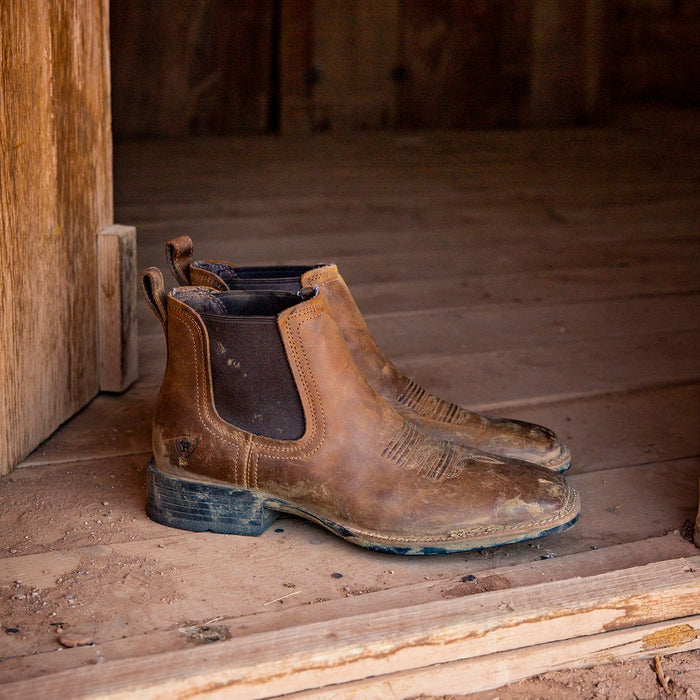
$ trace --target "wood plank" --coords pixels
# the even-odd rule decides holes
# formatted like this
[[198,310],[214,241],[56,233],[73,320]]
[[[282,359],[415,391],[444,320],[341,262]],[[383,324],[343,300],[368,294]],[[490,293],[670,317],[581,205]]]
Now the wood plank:
[[312,126],[311,99],[311,91],[308,81],[309,75],[308,70],[313,64],[313,7],[304,0],[289,0],[279,5],[279,106],[278,125],[281,135],[296,135],[309,134]]
[[671,460],[700,455],[700,432],[697,427],[700,420],[700,384],[691,384],[590,397],[575,400],[508,407],[495,412],[552,427],[566,441],[573,454],[573,469],[576,473]]
[[151,450],[151,421],[157,395],[156,385],[143,386],[137,383],[121,396],[103,394],[98,396],[86,407],[60,428],[17,466],[23,468],[28,466],[97,459],[121,455],[145,454]]
[[134,227],[112,225],[97,233],[98,290],[97,294],[98,320],[99,383],[101,391],[122,392],[138,378],[138,359],[136,313],[136,231]]
[[[591,38],[597,38],[601,43],[605,30],[601,23],[592,24],[587,16],[597,1],[563,0],[544,2],[540,0],[534,3],[532,13],[532,63],[530,79],[531,85],[528,115],[530,123],[539,125],[567,123],[584,118],[590,118],[594,115],[586,111],[587,105],[587,83],[585,49]],[[586,36],[594,29],[597,37]],[[558,71],[551,70],[552,65],[558,65]]]
[[331,623],[318,623],[247,637],[244,649],[237,640],[222,641],[217,645],[167,653],[144,659],[112,662],[100,668],[93,665],[29,681],[6,684],[4,691],[21,697],[30,683],[33,693],[45,694],[50,688],[55,697],[75,697],[87,693],[126,697],[138,686],[141,697],[169,694],[235,690],[237,698],[252,698],[285,693],[460,660],[552,642],[684,618],[695,614],[700,590],[700,557],[662,562],[596,576],[519,588],[506,593],[498,591],[368,615],[360,615]]
[[0,93],[5,96],[0,105],[0,182],[0,244],[3,270],[0,276],[0,430],[0,475],[8,472],[45,437],[96,394],[98,388],[96,334],[96,282],[95,233],[112,221],[112,160],[109,103],[108,1],[52,2],[45,0],[15,0],[3,3],[0,27]]
[[511,405],[577,398],[614,392],[651,388],[672,384],[696,382],[700,376],[700,356],[697,352],[700,335],[696,330],[682,333],[638,336],[633,338],[580,341],[555,345],[480,353],[466,353],[449,356],[431,355],[401,359],[401,370],[437,395],[476,410],[503,410]]
[[[377,342],[387,355],[398,362],[404,357],[428,354],[432,356],[483,352],[535,346],[546,346],[556,353],[556,345],[595,338],[603,343],[642,335],[646,332],[657,334],[674,333],[700,329],[700,294],[690,294],[618,299],[590,302],[545,303],[534,306],[522,304],[505,304],[475,309],[456,306],[422,312],[417,311],[371,315],[366,320]],[[645,319],[642,327],[638,319]]]
[[[198,609],[198,617],[185,607],[190,603],[169,598],[156,615],[146,614],[147,620],[155,620],[156,624],[144,624],[139,620],[121,620],[120,624],[99,625],[63,615],[65,625],[77,632],[88,632],[95,646],[64,648],[56,645],[56,631],[49,635],[40,630],[30,635],[23,629],[22,635],[31,639],[31,644],[20,645],[20,639],[6,646],[5,654],[12,654],[0,662],[0,683],[40,676],[93,662],[100,657],[110,661],[191,648],[203,626],[215,627],[214,636],[242,638],[250,635],[394,608],[413,606],[429,602],[477,594],[489,590],[506,590],[544,582],[593,575],[696,554],[693,545],[674,533],[666,536],[549,559],[478,570],[473,580],[465,582],[463,573],[434,578],[415,577],[413,582],[372,590],[346,584],[331,586],[331,579],[326,579],[327,599],[305,604],[295,604],[296,594],[266,606],[270,599],[248,609],[233,605]],[[55,578],[69,576],[71,569],[86,561],[87,552],[79,559],[66,552],[50,575],[43,574],[47,565],[36,558],[30,574],[26,569],[21,575],[43,589],[52,584]],[[172,539],[150,541],[149,549],[141,547],[140,556],[176,546]],[[133,563],[136,551],[123,549],[122,562]],[[205,588],[197,588],[188,594],[192,600],[207,596]],[[17,656],[21,648],[31,648],[33,654]],[[282,587],[282,596],[299,590]],[[197,556],[209,556],[205,547]],[[130,568],[123,571],[135,576],[134,569]],[[298,580],[299,588],[308,584]]]
[[289,699],[296,698],[346,700],[360,700],[370,697],[377,700],[394,700],[398,697],[417,697],[441,695],[463,695],[493,689],[547,672],[565,669],[586,668],[598,664],[646,658],[692,650],[700,648],[700,615],[663,622],[541,645],[511,652],[502,652],[472,659],[448,663],[315,690],[277,696]]
[[236,4],[190,0],[146,4],[129,0],[112,0],[112,49],[114,56],[113,101],[114,123],[120,137],[169,136],[206,132],[221,133],[243,130],[262,131],[268,128],[267,117],[272,56],[272,0],[239,0]]
[[[422,234],[426,242],[440,243],[447,235],[462,235],[467,241],[477,235],[483,236],[482,242],[516,242],[524,234],[533,240],[547,240],[555,230],[576,240],[624,240],[631,244],[638,240],[674,240],[682,233],[693,234],[691,223],[697,216],[700,204],[691,184],[668,183],[668,192],[643,195],[655,201],[641,205],[637,202],[589,206],[577,208],[536,193],[491,194],[463,192],[417,183],[401,192],[381,193],[383,180],[393,180],[392,173],[380,173],[375,188],[363,193],[361,183],[352,183],[356,189],[345,196],[315,193],[311,184],[296,193],[276,194],[275,188],[263,197],[270,182],[260,182],[257,191],[233,196],[227,188],[217,199],[208,191],[199,200],[176,190],[156,202],[120,206],[120,214],[138,223],[146,244],[159,234],[165,238],[171,228],[175,234],[200,232],[202,240],[220,243],[227,238],[252,236],[259,238],[310,235],[331,239],[341,234],[363,239],[372,230],[410,240]],[[169,173],[163,173],[164,188],[171,186]],[[234,189],[236,182],[220,176],[221,181]],[[204,180],[212,188],[218,180]]]
[[410,128],[491,128],[522,123],[529,91],[531,29],[531,3],[508,3],[497,7],[488,1],[470,2],[425,3],[414,0],[403,0],[402,5],[401,58],[404,74],[397,86],[399,98],[399,125]]
[[394,125],[396,115],[395,86],[392,80],[392,71],[396,65],[399,48],[399,0],[386,0],[381,3],[348,3],[343,0],[317,0],[314,7],[313,20],[313,54],[310,65],[318,72],[318,80],[312,87],[311,114],[313,130],[348,131],[352,130],[386,128]]
[[[352,141],[322,135],[310,142],[269,139],[198,140],[196,145],[183,142],[120,147],[117,174],[133,163],[127,177],[119,178],[120,219],[142,223],[172,218],[174,213],[188,211],[194,220],[229,212],[236,216],[249,212],[258,216],[260,223],[281,208],[299,213],[304,204],[315,199],[320,217],[340,206],[346,214],[372,211],[380,222],[399,219],[430,232],[437,221],[499,221],[504,225],[586,222],[601,235],[626,235],[631,242],[636,233],[657,231],[665,237],[678,225],[690,226],[698,207],[697,184],[698,153],[693,140],[676,135],[645,136],[644,141],[631,134],[609,130],[579,129],[575,130],[514,132],[442,132],[416,135],[354,134]],[[201,177],[194,183],[185,173],[194,160],[200,167]],[[165,180],[165,190],[149,188],[155,176]],[[310,217],[301,226],[314,226]]]
[[[536,239],[538,244],[515,250],[511,241],[492,241],[490,226],[474,225],[468,230],[454,225],[442,234],[433,227],[428,235],[425,228],[413,233],[371,227],[368,233],[348,231],[347,221],[357,218],[342,212],[343,223],[331,224],[335,234],[330,235],[306,225],[295,235],[259,236],[255,230],[232,228],[223,230],[216,240],[210,227],[199,222],[196,227],[211,243],[195,248],[197,257],[229,260],[237,265],[244,259],[248,264],[337,262],[350,284],[381,279],[385,282],[430,279],[441,275],[456,276],[514,273],[536,270],[584,269],[606,266],[612,269],[652,263],[682,263],[689,256],[697,256],[700,243],[690,232],[679,241],[638,240],[632,245],[628,239],[609,238],[588,242],[573,231],[571,237],[556,234],[562,225],[550,226],[549,235]],[[139,223],[139,266],[163,265],[163,246],[166,239],[183,234],[192,235],[194,228],[190,222],[182,226],[172,223],[155,235],[148,231],[149,224]],[[322,223],[311,208],[305,218],[315,218],[317,227]],[[386,237],[395,238],[394,245],[387,246]],[[529,233],[521,227],[520,235]],[[149,246],[149,236],[154,242]]]
[[[366,315],[405,311],[425,311],[455,305],[470,307],[504,303],[536,304],[544,302],[561,303],[642,296],[697,292],[700,288],[700,275],[693,260],[667,264],[657,261],[619,268],[600,267],[551,270],[530,270],[517,273],[461,274],[416,280],[409,278],[397,281],[384,281],[377,279],[367,282],[346,279],[357,304]],[[365,271],[364,277],[372,275]]]

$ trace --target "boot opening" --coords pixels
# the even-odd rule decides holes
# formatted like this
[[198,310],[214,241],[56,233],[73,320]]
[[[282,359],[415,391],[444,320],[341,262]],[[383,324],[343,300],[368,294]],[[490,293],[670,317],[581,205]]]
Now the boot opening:
[[297,292],[301,287],[300,277],[306,272],[317,267],[308,265],[245,267],[235,267],[226,263],[203,261],[195,261],[192,266],[215,274],[224,281],[228,288],[234,290],[253,289]]

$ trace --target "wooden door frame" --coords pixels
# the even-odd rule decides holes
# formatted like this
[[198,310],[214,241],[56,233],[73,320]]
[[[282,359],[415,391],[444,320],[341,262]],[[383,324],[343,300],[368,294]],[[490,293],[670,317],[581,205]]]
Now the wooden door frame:
[[[134,233],[113,229],[112,156],[110,101],[109,0],[8,0],[0,5],[0,92],[0,142],[3,151],[0,166],[0,244],[2,267],[0,274],[0,436],[0,475],[9,472],[35,447],[104,388],[121,391],[135,376],[135,324],[128,325],[126,339],[113,321],[130,317],[135,291],[132,279],[127,279],[126,266],[116,272],[120,287],[110,286],[108,266],[125,260],[111,255],[99,262],[98,255],[98,232],[121,241],[134,239]],[[136,246],[122,246],[133,257]],[[107,332],[100,332],[100,323],[107,324]]]

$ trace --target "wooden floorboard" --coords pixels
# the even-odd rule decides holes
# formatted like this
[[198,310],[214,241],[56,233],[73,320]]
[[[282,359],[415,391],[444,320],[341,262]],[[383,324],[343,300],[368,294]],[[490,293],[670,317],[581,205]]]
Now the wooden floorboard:
[[511,405],[575,398],[623,390],[630,390],[697,381],[700,371],[700,357],[696,351],[700,340],[700,331],[640,336],[609,343],[594,339],[570,342],[564,346],[554,345],[446,356],[437,355],[403,358],[401,368],[424,386],[430,386],[435,394],[460,404],[476,406],[484,410]]
[[[264,697],[423,668],[531,646],[598,635],[617,630],[632,630],[633,636],[624,642],[651,640],[670,627],[668,620],[688,631],[683,638],[684,648],[697,648],[700,643],[698,632],[697,597],[700,591],[700,556],[666,561],[568,581],[565,587],[558,582],[533,584],[504,592],[496,591],[349,617],[328,623],[314,623],[248,636],[243,646],[237,639],[220,641],[214,648],[191,648],[138,659],[111,662],[100,670],[95,664],[33,681],[6,685],[6,690],[20,696],[30,689],[41,694],[52,688],[55,697],[82,697],[88,691],[114,697],[126,696],[138,688],[141,697],[175,696],[216,691],[240,698]],[[647,627],[659,622],[667,623],[662,626]]]
[[[288,700],[294,698],[340,700],[363,700],[370,697],[376,700],[393,700],[397,697],[426,697],[463,695],[465,687],[474,692],[493,689],[547,672],[563,669],[588,668],[597,664],[661,656],[666,648],[662,640],[674,640],[677,651],[689,651],[697,653],[698,643],[696,634],[700,628],[700,615],[688,618],[636,627],[619,631],[610,631],[562,641],[546,643],[512,651],[488,654],[483,657],[439,664],[359,681],[334,685],[312,691],[283,695]],[[696,688],[698,683],[687,677],[685,687]],[[653,640],[659,640],[659,646],[653,646]]]
[[[459,239],[447,243],[433,242],[430,234],[424,235],[426,245],[424,250],[412,250],[410,241],[405,244],[400,237],[384,236],[379,231],[369,248],[358,253],[350,236],[325,237],[317,242],[306,236],[299,236],[297,245],[283,245],[282,239],[261,243],[253,242],[247,235],[238,250],[228,253],[231,243],[217,248],[218,255],[208,254],[207,258],[230,260],[238,264],[242,258],[252,264],[298,264],[322,262],[337,262],[349,280],[412,282],[457,274],[476,275],[526,272],[530,270],[553,270],[600,267],[600,260],[611,260],[610,268],[633,267],[655,261],[664,264],[678,264],[689,257],[697,259],[700,252],[700,241],[686,240],[676,245],[663,241],[640,241],[631,245],[629,241],[580,242],[575,235],[572,240],[558,240],[553,237],[524,247],[511,243],[496,245],[483,241],[466,250]],[[161,247],[166,237],[161,237],[155,250],[141,249],[138,266],[163,265]],[[196,237],[192,229],[185,231],[168,231],[167,238],[183,233]],[[339,252],[343,247],[348,251],[341,256]]]
[[[285,516],[259,538],[190,533],[161,527],[145,516],[145,464],[150,448],[149,421],[165,361],[165,344],[158,323],[143,302],[138,305],[140,380],[122,396],[102,394],[0,483],[0,697],[110,695],[217,692],[243,698],[232,678],[248,678],[251,697],[332,685],[317,697],[353,697],[467,692],[466,679],[490,678],[488,687],[551,668],[650,654],[649,641],[675,627],[697,631],[698,623],[670,579],[680,575],[676,562],[697,552],[686,536],[697,511],[700,470],[700,239],[697,234],[699,152],[691,132],[634,134],[611,128],[530,132],[326,135],[310,139],[242,138],[120,144],[114,153],[117,221],[138,227],[139,265],[164,265],[164,240],[186,232],[194,238],[197,257],[232,260],[236,264],[337,261],[378,342],[396,364],[435,393],[466,406],[550,425],[570,444],[574,458],[569,480],[582,493],[583,513],[575,529],[543,540],[458,555],[414,559],[374,554],[348,544],[312,524]],[[552,591],[573,593],[561,604],[571,610],[603,580],[628,586],[620,595],[642,596],[659,614],[630,620],[639,627],[576,626],[603,614],[600,596],[589,617],[572,615],[566,635],[498,647],[508,636],[508,601]],[[410,659],[397,665],[376,659],[373,621],[386,620],[385,644],[407,631],[404,613],[452,604],[464,611],[493,602],[487,646],[465,651],[466,631],[455,658],[439,655],[451,645],[408,646]],[[349,657],[341,637],[312,637],[355,629],[368,654],[312,677],[303,670],[321,653]],[[698,646],[695,631],[663,648],[661,654]],[[286,659],[285,667],[271,666],[263,641]],[[442,641],[450,626],[433,618]]]
[[[198,617],[184,613],[173,615],[172,606],[179,601],[168,600],[168,608],[161,606],[154,612],[146,612],[147,619],[156,619],[158,624],[128,630],[129,635],[122,637],[119,629],[98,628],[93,623],[82,626],[96,644],[67,649],[58,647],[54,639],[31,655],[17,656],[0,662],[0,682],[8,682],[18,677],[36,677],[79,666],[99,658],[114,660],[139,657],[146,648],[151,654],[190,648],[197,643],[203,624],[214,629],[214,635],[226,633],[236,638],[317,622],[332,621],[339,618],[466,596],[493,590],[503,590],[550,581],[561,581],[579,576],[590,576],[658,561],[694,555],[694,546],[678,535],[672,534],[546,560],[533,559],[524,563],[481,569],[471,567],[475,579],[465,582],[463,573],[426,576],[416,582],[387,586],[363,587],[325,579],[313,581],[317,588],[325,586],[325,597],[319,594],[313,604],[296,602],[298,588],[281,587],[282,599],[270,604],[271,599],[243,609],[220,603],[223,614],[213,614],[211,610],[200,610]],[[165,549],[178,546],[171,538],[161,542]],[[192,543],[184,555],[191,556]],[[121,633],[127,629],[123,620]],[[160,547],[151,542],[149,548]],[[201,586],[196,593],[202,594]]]

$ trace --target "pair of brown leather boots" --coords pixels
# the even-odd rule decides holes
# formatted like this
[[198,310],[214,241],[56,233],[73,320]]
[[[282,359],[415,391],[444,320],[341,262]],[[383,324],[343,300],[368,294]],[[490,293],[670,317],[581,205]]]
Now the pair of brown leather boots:
[[192,241],[184,236],[166,243],[168,262],[180,286],[166,294],[162,273],[150,267],[141,278],[145,298],[163,325],[168,351],[167,366],[153,421],[153,459],[149,465],[147,510],[150,517],[163,524],[190,530],[259,535],[283,512],[298,515],[321,525],[350,542],[378,551],[402,554],[432,554],[471,550],[535,538],[573,526],[580,511],[579,497],[560,474],[570,466],[570,453],[551,431],[538,425],[477,414],[436,398],[408,378],[379,350],[335,265],[239,267],[224,262],[194,261]]

